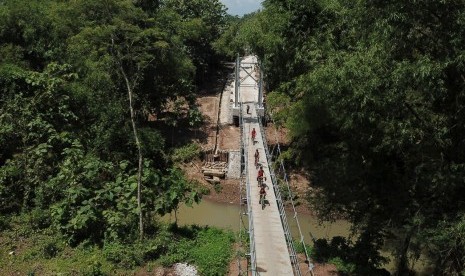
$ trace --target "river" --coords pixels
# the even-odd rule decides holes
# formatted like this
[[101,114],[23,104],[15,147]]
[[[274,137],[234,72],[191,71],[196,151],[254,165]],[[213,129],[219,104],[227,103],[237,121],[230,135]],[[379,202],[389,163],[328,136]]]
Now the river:
[[[239,231],[240,223],[240,206],[233,204],[219,203],[209,200],[203,199],[200,204],[195,204],[191,207],[181,205],[177,213],[178,225],[188,225],[195,224],[201,226],[214,226],[219,228],[231,230],[235,232]],[[298,214],[298,218],[300,226],[304,239],[307,244],[312,244],[311,239],[311,234],[315,239],[324,238],[329,239],[336,236],[348,237],[350,234],[350,223],[344,220],[337,220],[331,223],[326,223],[320,224],[314,216],[307,214]],[[291,230],[292,235],[296,240],[300,240],[300,237],[296,221],[293,218],[293,213],[287,212],[288,223]],[[426,262],[423,260],[419,260],[413,268],[421,272],[416,275],[429,275],[426,269]],[[175,218],[174,213],[163,216],[162,220],[166,222],[174,222]],[[383,267],[393,272],[395,265],[392,261]],[[387,257],[390,257],[390,253],[384,252]],[[244,215],[244,223],[247,223],[247,219]]]
[[[189,207],[182,204],[177,213],[178,224],[183,225],[196,224],[202,226],[208,225],[231,230],[238,232],[240,225],[240,206],[233,204],[219,203],[203,199],[200,204]],[[347,221],[339,220],[332,223],[325,223],[320,225],[315,217],[307,214],[298,214],[298,218],[303,236],[307,244],[311,244],[311,238],[310,233],[316,238],[330,238],[336,236],[340,236],[349,237],[350,224]],[[299,241],[300,237],[296,221],[293,218],[293,213],[287,212],[288,223],[293,237]],[[163,217],[163,221],[169,221],[174,222],[174,213]],[[246,216],[244,216],[244,222],[246,223]]]

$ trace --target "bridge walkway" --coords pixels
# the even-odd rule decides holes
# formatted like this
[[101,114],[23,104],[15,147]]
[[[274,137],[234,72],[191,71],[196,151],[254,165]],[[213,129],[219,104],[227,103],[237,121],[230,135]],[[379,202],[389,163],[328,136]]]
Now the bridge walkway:
[[[253,232],[255,245],[256,259],[256,271],[251,272],[260,275],[294,275],[292,266],[279,211],[271,179],[269,167],[267,160],[256,107],[258,100],[258,89],[254,79],[247,78],[247,73],[241,70],[241,78],[243,78],[240,90],[241,100],[243,104],[242,110],[244,137],[242,137],[245,146],[247,161],[247,177],[250,190],[250,197],[247,202],[251,205],[253,220]],[[259,165],[263,166],[265,176],[267,180],[265,182],[269,188],[266,190],[267,194],[266,198],[269,203],[263,210],[259,202],[259,189],[257,179],[258,170],[254,164],[254,154],[257,148],[260,156]],[[256,131],[256,137],[254,144],[251,139],[251,132],[254,127]],[[247,114],[246,104],[250,107],[249,114]],[[252,74],[253,67],[250,67],[248,74]]]

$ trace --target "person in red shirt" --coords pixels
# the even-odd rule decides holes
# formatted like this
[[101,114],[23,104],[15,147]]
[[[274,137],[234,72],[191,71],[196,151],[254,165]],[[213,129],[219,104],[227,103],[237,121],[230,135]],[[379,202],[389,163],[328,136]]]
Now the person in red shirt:
[[253,144],[255,144],[256,131],[254,127],[251,133],[252,139]]

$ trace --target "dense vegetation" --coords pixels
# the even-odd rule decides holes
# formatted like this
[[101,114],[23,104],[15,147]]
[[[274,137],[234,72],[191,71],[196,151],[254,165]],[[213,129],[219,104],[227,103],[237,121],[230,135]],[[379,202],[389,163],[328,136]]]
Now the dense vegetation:
[[268,105],[276,120],[288,128],[292,139],[289,156],[311,173],[314,190],[309,199],[322,218],[327,219],[343,216],[352,221],[356,235],[355,241],[339,240],[324,245],[340,250],[342,261],[353,263],[352,272],[359,275],[376,275],[375,269],[385,261],[380,254],[381,249],[390,249],[397,264],[396,269],[398,275],[406,275],[414,262],[422,255],[428,259],[435,275],[463,275],[465,271],[465,99],[465,2],[460,0],[442,1],[416,1],[412,0],[378,1],[325,0],[265,0],[263,10],[232,26],[214,46],[229,54],[245,49],[258,54],[264,66],[269,92]]
[[[195,105],[196,92],[221,60],[212,45],[225,28],[227,18],[224,6],[217,0],[184,1],[180,0],[82,0],[72,1],[50,0],[31,1],[25,0],[0,1],[0,231],[30,226],[33,232],[59,237],[69,245],[76,246],[87,244],[116,250],[144,237],[149,240],[157,239],[163,232],[154,219],[155,214],[162,215],[176,209],[181,202],[192,203],[200,199],[201,193],[197,185],[185,177],[175,164],[179,154],[172,156],[175,131],[197,126],[202,118]],[[22,238],[30,238],[30,232]],[[165,249],[156,250],[161,254]]]
[[[264,65],[269,94],[266,103],[277,122],[290,130],[292,142],[286,156],[290,165],[306,167],[312,176],[312,190],[309,200],[322,219],[346,218],[354,224],[355,239],[318,240],[314,252],[316,260],[331,260],[348,274],[377,275],[384,260],[380,250],[391,250],[398,275],[406,275],[421,255],[428,259],[435,275],[460,275],[465,273],[465,110],[465,3],[459,0],[439,1],[264,0],[264,10],[238,20],[226,16],[224,8],[218,0],[76,0],[0,1],[0,241],[14,251],[19,246],[30,246],[20,261],[7,259],[3,251],[1,268],[16,262],[26,263],[33,259],[48,260],[64,256],[62,260],[49,265],[50,273],[63,271],[64,267],[85,265],[85,275],[99,275],[133,267],[158,258],[163,265],[186,259],[196,263],[205,274],[225,273],[208,264],[225,262],[231,252],[220,250],[232,242],[230,235],[208,229],[167,227],[157,223],[154,217],[175,210],[181,202],[191,203],[200,199],[201,191],[174,165],[199,151],[194,145],[175,150],[175,131],[198,125],[201,115],[195,107],[196,91],[219,62],[218,50],[233,57],[237,53],[256,53]],[[202,245],[205,240],[215,240],[215,249],[225,254],[208,255]]]
[[51,228],[38,230],[36,223],[38,222],[33,215],[15,217],[11,229],[4,230],[1,236],[1,242],[2,248],[12,250],[18,254],[9,256],[6,252],[1,252],[0,265],[0,271],[2,275],[82,275],[90,276],[117,275],[144,275],[162,271],[161,266],[169,267],[177,262],[188,263],[195,266],[200,275],[225,275],[232,255],[232,245],[234,238],[232,233],[212,228],[192,226],[188,227],[178,227],[174,225],[157,225],[156,235],[146,237],[143,241],[127,242],[107,242],[102,246],[92,243],[84,242],[74,247],[67,246],[64,237],[58,234]]

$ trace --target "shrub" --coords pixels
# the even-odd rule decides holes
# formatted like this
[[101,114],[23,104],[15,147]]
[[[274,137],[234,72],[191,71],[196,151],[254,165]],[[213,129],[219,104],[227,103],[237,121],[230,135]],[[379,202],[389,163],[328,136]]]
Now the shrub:
[[31,260],[41,258],[47,259],[51,259],[57,257],[63,250],[65,246],[65,243],[60,235],[57,235],[46,230],[41,233],[37,233],[32,236],[33,241],[33,245],[26,250],[22,256],[24,261]]
[[59,246],[57,245],[56,241],[47,241],[42,245],[41,250],[42,254],[45,259],[50,259],[55,257],[60,250]]
[[102,265],[101,263],[97,261],[89,267],[88,268],[88,269],[82,272],[82,275],[85,276],[106,276],[107,274],[102,271]]
[[105,259],[112,263],[121,268],[127,269],[131,269],[143,263],[143,254],[141,250],[136,246],[127,244],[125,245],[118,243],[108,243],[104,245],[103,252]]
[[177,262],[186,261],[189,259],[190,250],[195,246],[195,242],[194,240],[187,237],[183,237],[183,238],[178,241],[179,242],[174,242],[169,245],[169,249],[166,255],[161,258],[160,261],[162,265],[166,266],[170,266]]
[[295,240],[294,243],[294,247],[297,253],[301,253],[304,254],[305,252],[305,247],[307,250],[307,252],[310,256],[312,253],[312,247],[310,245],[306,244],[304,249],[304,244],[302,242]]
[[5,231],[3,230],[9,229],[10,225],[9,226],[10,221],[8,217],[0,215],[0,231]]
[[227,275],[228,265],[232,255],[232,244],[234,240],[232,233],[213,228],[208,228],[199,232],[199,233],[195,243],[195,246],[190,248],[189,257],[198,268],[201,275]]
[[345,262],[341,259],[342,258],[336,257],[329,260],[328,263],[334,264],[336,267],[339,273],[343,274],[344,275],[353,275],[353,272],[354,274],[356,268],[355,264]]
[[174,162],[178,162],[183,163],[190,161],[198,157],[199,157],[201,148],[198,144],[192,143],[179,148],[174,149],[174,151],[172,155],[172,159]]
[[199,228],[195,226],[179,228],[175,230],[180,237],[178,242],[171,243],[167,254],[160,259],[160,263],[165,266],[169,266],[177,262],[187,262],[196,266],[200,275],[227,275],[228,264],[232,256],[232,244],[235,238],[231,232],[227,232],[214,228]]
[[28,215],[28,221],[32,229],[44,229],[50,226],[51,223],[50,214],[48,210],[43,210],[38,208],[34,208]]

